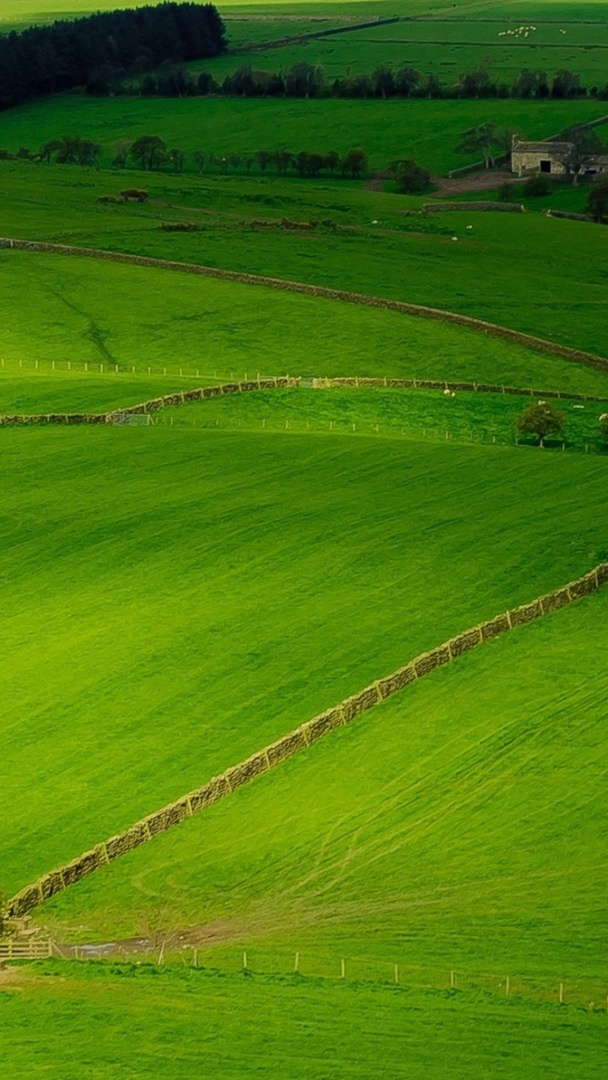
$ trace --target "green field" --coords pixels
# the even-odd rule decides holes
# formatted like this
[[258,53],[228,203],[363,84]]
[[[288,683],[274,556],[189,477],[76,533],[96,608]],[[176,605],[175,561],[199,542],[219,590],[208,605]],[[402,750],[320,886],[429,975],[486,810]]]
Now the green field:
[[[402,198],[358,186],[242,177],[145,177],[152,201],[144,207],[96,205],[98,194],[119,192],[126,184],[141,183],[141,173],[93,174],[67,167],[0,166],[6,199],[0,208],[0,234],[109,249],[275,276],[453,310],[603,355],[606,351],[604,297],[608,260],[602,227],[584,223],[546,218],[535,212],[533,199],[528,214],[458,213],[403,217],[403,207],[416,208],[429,198]],[[47,311],[56,331],[44,334],[37,351],[54,349],[54,358],[67,360],[81,339],[61,336],[62,318],[86,334],[87,324],[61,300],[61,289],[84,309],[96,303],[77,283],[94,281],[105,304],[97,305],[99,320],[121,325],[121,341],[109,340],[120,362],[143,364],[136,337],[109,301],[117,284],[142,281],[142,271],[5,253],[0,254],[0,271],[19,316],[15,326],[8,315],[3,353],[13,341],[11,356],[31,355],[39,325]],[[160,274],[151,293],[171,331],[152,318],[153,334],[146,339],[146,352],[152,351],[155,361],[179,323],[169,309],[179,295],[191,296],[213,286]],[[300,374],[302,362],[316,374],[350,374],[349,358],[327,369],[326,348],[316,339],[297,342],[288,366]],[[565,382],[548,381],[547,360],[540,359],[536,382],[547,388],[598,389],[600,377],[591,372],[575,374],[561,362]],[[379,339],[371,351],[366,339],[357,338],[356,357],[364,350],[370,361],[356,373],[391,374],[392,355]],[[475,364],[455,358],[454,375],[486,370],[486,350],[491,364],[496,344],[472,338]],[[422,378],[427,370],[449,378],[450,371],[432,358],[434,347],[425,350],[423,365],[409,353],[407,372]],[[337,230],[321,228],[314,234],[280,229],[282,215],[296,220],[329,219]],[[197,221],[202,229],[197,234],[166,234],[157,227],[165,220]],[[365,316],[325,302],[317,311],[336,313],[338,331]],[[221,326],[216,330],[227,349],[231,370],[251,371],[251,361],[237,361],[229,340],[234,333]],[[41,312],[33,321],[24,317],[30,280],[38,295]],[[181,321],[185,336],[180,361],[196,338],[196,322]],[[512,361],[498,368],[496,377],[508,382],[514,378]],[[242,322],[256,326],[256,312],[245,307]],[[90,340],[85,347],[90,358],[104,359]],[[261,293],[236,290],[233,295],[261,299]],[[268,350],[254,346],[256,366]],[[310,301],[293,301],[301,311],[311,310]],[[540,205],[558,203],[558,196],[548,196]],[[275,298],[271,302],[279,307],[290,302]],[[283,374],[289,354],[277,366]],[[519,365],[527,386],[531,376]],[[567,196],[576,191],[569,186],[560,190]],[[325,326],[333,343],[337,335]]]
[[137,98],[95,99],[69,95],[58,99],[45,99],[0,114],[0,146],[16,152],[24,144],[36,152],[46,141],[74,133],[102,144],[107,165],[113,157],[113,145],[121,138],[132,140],[143,134],[156,134],[191,155],[197,148],[217,154],[250,153],[263,149],[316,150],[324,154],[334,149],[343,154],[354,146],[362,146],[369,155],[371,170],[382,169],[396,157],[413,155],[427,168],[441,174],[476,160],[454,152],[460,133],[473,125],[494,120],[500,127],[516,129],[531,138],[549,137],[567,127],[606,115],[606,102],[593,100],[532,102],[513,100],[498,101],[456,100],[300,100],[196,98],[192,99],[159,99]]
[[52,1075],[78,1080],[85,1075],[110,1080],[123,1076],[153,1076],[162,1080],[181,1080],[185,1071],[231,1080],[254,1073],[304,1080],[326,1080],[329,1062],[332,1076],[365,1080],[389,1076],[417,1080],[449,1074],[458,1080],[484,1080],[490,1073],[499,1080],[510,1080],[516,1074],[536,1079],[550,1074],[563,1080],[601,1080],[606,1054],[606,1018],[586,1012],[513,1000],[507,1005],[487,997],[384,987],[274,978],[221,977],[163,969],[159,978],[143,969],[116,965],[107,973],[73,964],[68,976],[64,966],[34,971],[32,980],[0,994],[0,1043],[16,1080]]
[[[104,412],[202,385],[267,376],[379,376],[483,383],[598,396],[599,401],[559,400],[567,427],[540,450],[532,437],[515,446],[516,415],[538,396],[382,388],[268,390],[155,411],[143,425],[0,427],[4,469],[0,554],[2,588],[0,901],[465,628],[578,578],[608,557],[608,451],[598,421],[608,408],[607,372],[472,329],[367,305],[166,269],[0,248],[0,414]],[[457,659],[183,824],[106,866],[32,911],[30,926],[67,958],[12,964],[0,939],[0,1061],[8,1079],[219,1078],[410,1080],[599,1080],[605,1075],[607,1019],[605,827],[607,588]],[[0,235],[189,263],[405,301],[467,315],[606,357],[606,228],[542,215],[547,207],[582,212],[589,189],[558,184],[541,200],[510,193],[526,212],[421,212],[435,198],[494,199],[501,176],[485,190],[450,189],[446,173],[473,160],[454,151],[462,130],[488,120],[538,139],[608,112],[605,101],[412,101],[90,98],[74,92],[0,113],[0,148],[38,150],[48,139],[76,133],[103,145],[99,170],[0,160]],[[394,14],[401,22],[262,51],[234,52],[206,66],[220,74],[243,62],[271,70],[306,58],[332,75],[370,70],[382,62],[439,71],[447,81],[486,60],[502,79],[524,67],[573,68],[586,81],[607,82],[608,3],[492,2],[241,3],[223,3],[232,49]],[[342,152],[363,145],[373,175],[396,156],[411,155],[435,173],[435,188],[422,196],[398,196],[384,176],[302,180],[252,168],[222,176],[219,162],[198,176],[191,156],[281,148]],[[184,174],[110,169],[116,140],[156,133],[189,155]],[[1,30],[112,8],[115,0],[4,0]],[[103,205],[98,199],[134,185],[150,192],[144,204]],[[501,33],[525,23],[538,26],[527,39]],[[190,222],[196,232],[164,232],[160,225]]]
[[[605,531],[595,509],[605,487],[607,462],[601,458],[500,449],[355,439],[345,436],[297,439],[272,433],[207,433],[161,427],[138,430],[5,431],[6,499],[14,514],[4,522],[5,667],[2,675],[5,778],[3,800],[12,811],[2,830],[2,887],[10,891],[197,784],[355,690],[467,626],[582,573],[605,556]],[[500,573],[495,573],[497,545],[502,552]],[[549,508],[563,506],[557,522]],[[42,672],[38,653],[48,658]]]

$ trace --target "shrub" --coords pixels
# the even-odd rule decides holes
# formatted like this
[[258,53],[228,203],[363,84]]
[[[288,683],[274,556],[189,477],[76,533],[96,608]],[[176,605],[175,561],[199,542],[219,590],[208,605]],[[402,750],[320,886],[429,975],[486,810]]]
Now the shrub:
[[536,174],[528,178],[523,187],[522,191],[525,196],[538,197],[547,195],[551,189],[551,182],[547,175],[540,174]]
[[394,174],[397,188],[398,191],[405,194],[411,194],[424,191],[428,188],[430,181],[430,172],[420,166],[412,159],[401,159],[391,163],[389,167]]
[[547,436],[562,432],[565,428],[566,421],[564,415],[551,404],[544,401],[539,402],[526,408],[516,419],[516,429],[520,434],[537,436],[540,446],[544,446],[544,441]]

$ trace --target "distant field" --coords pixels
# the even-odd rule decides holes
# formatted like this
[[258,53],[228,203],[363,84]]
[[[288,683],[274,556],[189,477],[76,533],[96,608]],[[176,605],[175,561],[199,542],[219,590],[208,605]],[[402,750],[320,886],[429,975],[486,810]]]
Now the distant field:
[[73,133],[101,142],[105,161],[110,163],[116,139],[134,139],[143,134],[158,134],[172,146],[179,146],[191,155],[198,147],[212,153],[251,152],[261,149],[317,150],[324,154],[335,148],[342,154],[354,146],[362,146],[368,152],[372,169],[383,169],[394,157],[413,154],[424,166],[441,175],[474,159],[454,152],[461,132],[478,123],[494,120],[500,127],[517,129],[532,139],[555,134],[572,124],[598,118],[608,112],[605,102],[591,100],[534,102],[510,100],[500,101],[352,100],[190,99],[94,99],[72,96],[43,100],[0,114],[0,146],[16,151],[24,145],[36,150],[48,140]]
[[[10,367],[0,372],[0,395],[4,378],[17,377],[20,358],[30,371],[36,362],[85,365],[111,372],[115,365],[141,376],[153,375],[188,373],[196,386],[196,370],[208,381],[258,374],[387,375],[452,379],[459,378],[603,394],[608,388],[607,373],[552,357],[466,329],[398,313],[246,285],[86,259],[4,252],[0,261],[0,281],[7,308],[2,331],[2,355]],[[89,384],[83,380],[69,398],[85,402]],[[7,410],[19,399],[19,387],[7,391]],[[64,382],[52,396],[60,408]],[[120,392],[118,380],[110,392],[112,402]],[[30,388],[27,404],[36,404]]]
[[[118,250],[257,273],[447,308],[602,354],[606,351],[604,305],[608,257],[603,228],[591,224],[544,218],[540,214],[456,213],[405,218],[401,209],[419,207],[424,200],[367,190],[362,185],[252,177],[194,177],[93,172],[70,167],[41,168],[0,164],[0,181],[7,196],[0,207],[0,234]],[[89,336],[86,319],[71,310],[57,293],[57,273],[75,286],[77,306],[92,306],[103,325],[114,326],[108,348],[117,363],[143,363],[141,339],[114,309],[112,281],[123,282],[128,297],[143,272],[130,268],[109,270],[106,264],[54,262],[46,257],[1,253],[0,270],[20,318],[7,322],[2,347],[5,356],[48,356],[57,359],[104,357]],[[440,377],[494,373],[501,382],[544,383],[548,388],[593,389],[605,384],[605,375],[536,357],[532,363],[520,363],[516,349],[497,352],[487,339],[464,337],[471,343],[446,366],[440,338],[429,339],[422,328],[424,371],[420,371],[415,337],[392,345],[381,334],[372,349],[369,338],[356,338],[353,346],[359,373],[369,373],[369,365],[387,375],[394,357],[400,356],[398,372],[421,376],[432,369]],[[288,325],[285,332],[294,356],[283,348],[271,322],[268,342],[252,337],[246,327],[259,325],[246,306],[262,294],[238,291],[244,338],[223,331],[227,370],[249,371],[252,363],[267,366],[272,355],[274,371],[312,366],[318,374],[345,374],[345,363],[341,335],[323,321],[316,323],[331,344],[335,367],[328,369],[329,352],[313,328],[311,339],[296,338]],[[199,296],[203,283],[161,274],[154,291],[165,326],[153,311],[144,352],[157,363],[171,334],[184,333],[180,364],[202,340],[196,322],[178,319],[183,297]],[[95,203],[98,195],[144,181],[154,202],[144,206],[101,207]],[[282,218],[330,220],[341,228],[310,233],[253,226],[255,219],[278,221]],[[202,231],[190,234],[166,234],[157,229],[162,220],[198,220]],[[26,298],[30,274],[38,281],[41,310],[32,321]],[[336,327],[360,326],[360,318],[377,318],[341,308],[336,309]],[[568,186],[538,202],[542,205],[566,204],[575,190]],[[101,307],[78,283],[78,276],[97,285],[107,301]],[[45,311],[55,312],[42,338],[37,335]],[[333,319],[334,306],[321,302],[321,320]],[[61,334],[62,319],[69,319],[70,337]],[[253,349],[245,364],[240,349]],[[216,353],[211,372],[222,367]],[[269,323],[257,328],[267,337]],[[348,328],[344,341],[354,341]]]
[[[608,21],[549,23],[537,21],[528,13],[523,21],[507,16],[502,20],[452,16],[444,20],[438,18],[403,22],[343,34],[236,56],[227,56],[193,65],[197,70],[210,70],[218,80],[246,61],[256,70],[285,70],[300,61],[321,65],[329,78],[344,76],[346,72],[371,74],[375,68],[385,64],[397,71],[400,67],[413,67],[422,73],[435,72],[447,86],[456,84],[461,73],[487,65],[497,81],[511,82],[524,68],[543,69],[550,77],[563,68],[581,75],[582,84],[603,86],[608,79]],[[303,31],[273,23],[273,33],[262,36],[261,40],[277,39]],[[234,26],[235,44],[247,44],[239,28],[248,24],[228,23],[229,37]],[[512,33],[523,25],[536,27],[525,35]]]

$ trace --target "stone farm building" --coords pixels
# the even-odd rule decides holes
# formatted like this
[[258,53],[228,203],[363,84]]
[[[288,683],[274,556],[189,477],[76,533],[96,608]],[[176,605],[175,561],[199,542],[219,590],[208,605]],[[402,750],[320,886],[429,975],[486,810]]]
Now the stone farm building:
[[[511,166],[512,172],[517,173],[519,177],[539,173],[558,175],[565,175],[568,171],[565,161],[572,146],[570,142],[552,141],[541,141],[535,142],[518,140],[514,138],[511,150]],[[608,155],[600,155],[595,158],[591,158],[585,163],[580,171],[582,175],[593,177],[597,175],[608,174]]]

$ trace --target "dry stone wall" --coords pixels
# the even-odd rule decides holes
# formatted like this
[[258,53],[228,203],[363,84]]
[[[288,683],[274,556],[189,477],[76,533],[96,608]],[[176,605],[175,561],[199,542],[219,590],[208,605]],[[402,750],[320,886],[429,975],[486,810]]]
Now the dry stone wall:
[[390,388],[427,389],[467,392],[494,393],[560,399],[604,402],[608,400],[608,383],[606,396],[580,394],[575,392],[511,387],[499,384],[490,384],[464,381],[452,382],[441,380],[434,380],[380,377],[346,377],[330,378],[312,378],[312,386],[317,389],[386,387]]
[[414,304],[287,280],[226,270],[194,264],[177,262],[102,250],[0,237],[0,249],[10,249],[99,259],[197,275],[330,299],[348,303],[373,307],[455,324],[492,336],[518,343],[550,355],[557,356],[572,362],[585,364],[608,371],[608,360],[597,355],[565,346],[472,317],[427,306]]
[[20,918],[72,884],[178,824],[310,746],[314,742],[443,665],[450,663],[466,653],[510,630],[534,621],[586,596],[608,583],[608,562],[600,564],[584,576],[560,588],[465,631],[436,648],[417,657],[401,669],[379,680],[332,708],[306,722],[296,729],[210,781],[136,823],[124,832],[111,837],[64,866],[51,871],[34,884],[26,886],[6,904],[3,917]]

